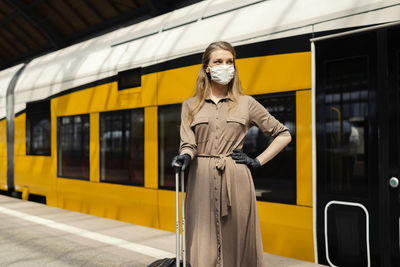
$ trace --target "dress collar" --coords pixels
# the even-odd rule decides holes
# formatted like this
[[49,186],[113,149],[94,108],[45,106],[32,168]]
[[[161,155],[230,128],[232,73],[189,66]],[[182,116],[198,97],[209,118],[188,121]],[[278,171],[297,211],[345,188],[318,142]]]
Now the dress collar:
[[[233,101],[231,96],[229,93],[227,96],[223,97],[220,99],[219,98],[220,101],[224,100],[228,100]],[[209,96],[204,99],[207,101],[212,101],[210,97],[211,96]]]

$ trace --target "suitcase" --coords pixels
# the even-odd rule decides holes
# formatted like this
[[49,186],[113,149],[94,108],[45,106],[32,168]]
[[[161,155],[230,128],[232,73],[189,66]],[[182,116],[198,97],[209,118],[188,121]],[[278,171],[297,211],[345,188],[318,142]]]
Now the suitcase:
[[[174,166],[175,173],[176,191],[176,258],[166,258],[158,260],[154,262],[147,266],[148,267],[191,267],[190,264],[186,262],[185,241],[185,211],[184,207],[185,203],[184,196],[184,171],[181,170],[181,165],[177,162]],[[181,193],[182,215],[182,250],[180,246],[181,240],[180,236],[179,213],[179,182],[181,185],[181,189],[182,195]],[[182,251],[182,260],[179,258]]]

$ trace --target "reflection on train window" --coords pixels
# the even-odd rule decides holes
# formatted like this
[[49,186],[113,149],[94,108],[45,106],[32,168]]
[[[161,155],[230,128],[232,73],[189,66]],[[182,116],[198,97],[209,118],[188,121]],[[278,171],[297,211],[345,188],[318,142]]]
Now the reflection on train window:
[[[267,201],[291,204],[296,204],[296,100],[295,93],[290,93],[286,94],[272,95],[257,97],[255,98],[277,119],[288,127],[292,136],[292,142],[281,152],[273,159],[262,167],[252,170],[252,173],[256,191],[257,200]],[[268,145],[273,141],[273,138],[266,134],[263,134],[257,127],[253,126],[246,135],[243,150],[247,154],[251,157],[256,157],[265,150]]]
[[100,113],[100,180],[104,182],[142,186],[144,185],[144,109],[140,109],[106,112]]
[[354,196],[366,196],[368,188],[368,182],[366,172],[367,152],[365,148],[368,137],[368,77],[368,58],[365,56],[325,62],[325,74],[326,80],[324,85],[325,101],[324,124],[326,136],[326,144],[324,155],[327,165],[325,168],[328,192],[339,194],[350,194]]
[[51,155],[51,130],[50,107],[50,100],[43,101],[32,103],[27,103],[26,110],[26,155]]
[[171,165],[173,157],[177,155],[180,141],[181,103],[176,105],[158,106],[158,141],[159,151],[158,155],[159,169],[159,188],[168,189],[174,189],[175,185],[175,180],[174,171]]
[[89,120],[89,114],[81,115],[63,117],[59,117],[57,121],[58,147],[58,176],[61,177],[89,180],[89,135],[90,131]]

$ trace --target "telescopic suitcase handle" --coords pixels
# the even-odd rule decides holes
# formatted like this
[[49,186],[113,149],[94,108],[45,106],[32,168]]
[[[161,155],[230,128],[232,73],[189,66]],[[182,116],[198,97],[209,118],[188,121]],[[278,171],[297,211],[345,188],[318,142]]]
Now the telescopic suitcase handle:
[[184,186],[184,172],[182,169],[182,164],[178,162],[175,162],[174,167],[175,172],[176,194],[176,267],[180,266],[180,236],[179,213],[179,174],[180,172],[181,188],[181,193],[182,213],[182,251],[183,263],[183,267],[186,267],[186,262],[185,239],[185,213]]

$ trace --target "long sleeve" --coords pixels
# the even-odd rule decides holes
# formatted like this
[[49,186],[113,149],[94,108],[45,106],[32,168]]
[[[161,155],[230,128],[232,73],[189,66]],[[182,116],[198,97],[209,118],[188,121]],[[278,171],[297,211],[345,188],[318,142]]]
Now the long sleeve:
[[263,133],[267,133],[273,137],[280,135],[285,136],[290,136],[289,129],[268,112],[264,106],[263,106],[257,101],[252,97],[250,97],[249,104],[249,116],[250,122],[258,127]]
[[194,157],[197,153],[197,147],[195,135],[192,129],[188,124],[188,120],[189,108],[187,101],[185,101],[182,105],[181,117],[180,136],[180,143],[179,154],[184,154],[186,153],[190,155],[193,160]]

